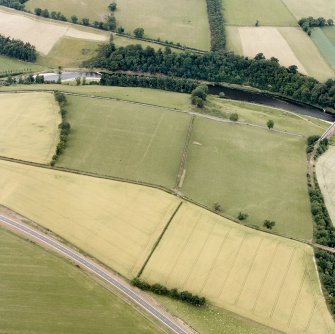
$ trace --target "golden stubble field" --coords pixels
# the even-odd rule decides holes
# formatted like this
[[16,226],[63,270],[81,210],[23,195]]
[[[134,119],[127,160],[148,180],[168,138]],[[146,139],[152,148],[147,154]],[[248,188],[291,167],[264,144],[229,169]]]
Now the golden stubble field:
[[1,120],[0,143],[0,155],[8,157],[42,163],[49,163],[55,151],[59,136],[58,124],[62,121],[59,112],[59,108],[52,93],[42,92],[36,93],[32,92],[30,93],[18,93],[14,94],[8,93],[0,93],[0,114]]
[[35,46],[37,51],[44,55],[48,54],[56,43],[63,37],[69,37],[100,42],[108,41],[108,33],[104,32],[97,32],[93,29],[82,27],[78,28],[68,23],[62,23],[52,20],[48,20],[19,12],[1,8],[0,13],[0,34],[9,37],[22,40],[22,41],[30,43]]
[[158,282],[172,288],[185,289],[204,296],[217,305],[236,313],[261,323],[292,334],[305,333],[316,334],[333,333],[335,326],[324,301],[313,261],[313,250],[309,246],[290,240],[245,228],[190,204],[184,203],[169,227],[165,235],[143,273],[142,278],[152,283]]
[[136,276],[164,227],[179,203],[178,199],[154,189],[118,182],[94,178],[6,162],[2,161],[0,165],[0,203],[21,214],[52,231],[128,278]]

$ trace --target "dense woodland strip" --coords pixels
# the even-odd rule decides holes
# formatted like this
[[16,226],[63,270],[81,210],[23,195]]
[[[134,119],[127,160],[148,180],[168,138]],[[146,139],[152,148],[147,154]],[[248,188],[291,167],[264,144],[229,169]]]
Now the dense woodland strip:
[[225,51],[226,42],[224,22],[224,18],[222,12],[222,0],[207,0],[207,9],[210,29],[211,37],[211,51]]
[[143,49],[141,45],[131,45],[124,47],[116,48],[112,42],[101,47],[98,56],[94,59],[85,63],[84,65],[100,68],[104,68],[111,71],[130,71],[155,74],[159,73],[170,76],[215,82],[222,82],[247,85],[300,101],[324,107],[335,108],[335,80],[329,80],[322,84],[315,79],[298,73],[295,65],[288,67],[280,66],[277,59],[266,60],[262,54],[258,54],[254,59],[233,54],[229,52],[225,53],[211,52],[200,54],[189,52],[176,54],[167,49],[163,52],[160,48],[157,52],[151,46]]
[[29,0],[0,0],[0,5],[5,6],[11,8],[13,8],[17,10],[24,10],[25,6],[24,3],[28,1]]
[[179,92],[186,93],[190,93],[196,88],[197,84],[195,81],[188,79],[181,79],[169,77],[154,77],[134,75],[120,74],[103,74],[100,81],[100,85],[109,86],[134,87],[139,87],[159,89],[163,90]]
[[37,53],[35,47],[29,43],[25,43],[20,40],[12,39],[11,38],[0,35],[0,54],[10,57],[16,58],[22,60],[31,62],[35,62],[37,57]]
[[[335,248],[335,231],[320,189],[315,176],[312,178],[308,172],[308,182],[309,196],[311,204],[311,209],[314,225],[314,241],[319,244],[330,247]],[[317,249],[315,252],[316,261],[320,275],[320,279],[323,287],[325,297],[329,306],[331,312],[335,317],[335,254],[323,250]],[[313,158],[311,159],[316,159],[328,149],[328,140],[325,139],[318,143],[319,136],[310,136],[307,141],[308,146],[307,153],[314,151],[314,147],[317,143],[318,147]]]

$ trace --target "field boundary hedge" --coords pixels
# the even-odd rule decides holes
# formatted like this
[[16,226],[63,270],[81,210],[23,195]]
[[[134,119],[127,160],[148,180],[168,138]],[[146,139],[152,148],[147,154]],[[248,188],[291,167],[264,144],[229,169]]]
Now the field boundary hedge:
[[226,39],[225,32],[224,19],[222,11],[222,0],[206,0],[207,4],[207,10],[210,29],[211,39],[211,51],[225,51],[226,45]]

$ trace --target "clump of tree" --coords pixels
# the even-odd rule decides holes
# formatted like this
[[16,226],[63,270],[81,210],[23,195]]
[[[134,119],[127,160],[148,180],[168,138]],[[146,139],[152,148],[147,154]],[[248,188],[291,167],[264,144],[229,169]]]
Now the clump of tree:
[[23,4],[29,0],[0,0],[0,5],[3,6],[4,6],[18,10],[22,10],[22,12],[25,8],[25,5]]
[[191,100],[192,104],[197,106],[199,108],[203,108],[204,106],[204,104],[207,98],[208,92],[208,86],[203,84],[202,84],[200,85],[199,85],[192,91],[191,96]]
[[174,299],[196,306],[201,306],[205,305],[206,301],[205,297],[199,297],[198,295],[194,295],[188,291],[184,291],[180,292],[176,289],[171,289],[171,290],[162,285],[157,283],[152,285],[139,279],[140,278],[134,278],[131,282],[131,284],[145,291],[150,291],[158,295],[167,296],[168,296]]
[[111,2],[113,3],[109,4],[108,9],[112,12],[116,11],[117,10],[117,6],[116,2]]
[[0,35],[0,54],[10,57],[16,58],[22,60],[31,62],[35,62],[37,57],[37,54],[35,46],[34,46],[29,43],[24,43],[23,41],[15,39],[11,39],[11,38]]
[[140,27],[139,27],[135,29],[134,30],[133,32],[135,37],[139,38],[143,38],[144,34],[144,29]]
[[226,41],[224,19],[222,11],[222,0],[207,0],[207,9],[210,29],[211,37],[211,51],[225,51]]
[[51,18],[55,20],[63,21],[67,21],[67,19],[65,15],[64,16],[61,12],[51,11],[53,12],[49,13],[48,9],[35,8],[34,11],[35,15],[47,18]]
[[239,118],[239,115],[236,113],[232,113],[231,115],[230,113],[229,119],[234,122],[237,122]]
[[246,213],[239,212],[238,219],[238,220],[243,221],[247,219],[248,218],[248,214]]
[[268,120],[267,122],[267,126],[269,130],[273,128],[274,126],[274,121],[272,120]]
[[305,18],[301,18],[298,22],[298,23],[305,32],[309,35],[311,35],[311,28],[316,27],[332,26],[335,24],[334,23],[333,19],[326,19],[322,17],[316,18],[314,18],[310,16],[310,17]]
[[268,229],[271,230],[272,230],[272,228],[276,225],[275,221],[267,220],[266,219],[263,223],[263,226]]
[[52,159],[49,165],[54,166],[57,161],[59,157],[64,151],[67,145],[68,137],[70,133],[71,127],[70,123],[66,120],[66,113],[67,115],[66,107],[67,99],[66,101],[66,96],[61,92],[55,91],[54,94],[55,99],[58,103],[60,108],[60,112],[62,120],[58,127],[60,131],[59,143],[57,145],[55,153],[52,158]]
[[219,212],[218,213],[223,211],[223,209],[220,203],[219,202],[215,202],[213,207],[215,212]]
[[315,153],[314,158],[315,160],[321,155],[325,152],[326,152],[328,148],[329,142],[327,138],[324,139],[319,142],[320,136],[316,135],[312,135],[314,136],[309,136],[307,139],[307,144],[306,153],[308,154],[312,152],[313,152],[315,146],[318,143],[318,145],[317,149]]
[[86,67],[90,66],[103,68],[113,71],[131,71],[172,76],[214,82],[224,82],[236,84],[245,84],[266,91],[278,94],[302,102],[335,109],[335,80],[330,79],[322,84],[315,79],[301,74],[291,67],[286,68],[274,61],[263,59],[252,59],[234,54],[230,52],[225,53],[211,52],[201,54],[189,51],[182,53],[168,53],[148,47],[144,48],[140,45],[132,45],[117,48],[108,44],[101,47],[99,53],[96,58],[84,63]]
[[156,89],[186,93],[190,93],[196,88],[197,84],[195,81],[188,79],[183,79],[168,77],[160,77],[135,75],[119,74],[115,73],[113,74],[103,74],[100,81],[100,85],[107,86],[135,87],[151,88]]

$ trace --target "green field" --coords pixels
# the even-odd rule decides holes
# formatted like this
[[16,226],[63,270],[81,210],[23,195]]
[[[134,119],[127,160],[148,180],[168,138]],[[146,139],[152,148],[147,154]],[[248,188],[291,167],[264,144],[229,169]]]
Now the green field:
[[329,27],[329,29],[314,28],[312,32],[311,38],[328,64],[334,69],[335,69],[335,27]]
[[[207,17],[206,0],[187,0],[176,2],[171,0],[167,1],[159,0],[147,0],[139,2],[128,0],[119,0],[117,3],[117,10],[115,13],[117,24],[124,27],[127,33],[132,33],[135,28],[140,27],[144,28],[146,37],[155,38],[159,38],[163,41],[167,40],[180,43],[184,45],[205,50],[209,50],[210,46],[210,37],[209,26]],[[83,0],[79,2],[74,0],[31,0],[27,3],[26,7],[31,10],[37,7],[46,8],[50,11],[54,10],[63,12],[69,19],[75,13],[79,18],[88,17],[91,21],[98,20],[103,20],[108,11],[107,7],[111,2],[107,0],[101,0],[93,2],[89,0]]]
[[0,115],[2,123],[2,129],[0,133],[0,155],[8,157],[42,163],[49,163],[55,151],[59,138],[58,124],[62,121],[59,112],[59,107],[54,98],[53,94],[44,92],[36,93],[0,93]]
[[297,237],[308,239],[312,239],[312,223],[307,192],[306,173],[305,139],[276,133],[261,129],[233,124],[219,124],[212,121],[201,119],[196,119],[194,125],[186,167],[186,175],[181,192],[191,198],[212,208],[215,202],[221,203],[224,212],[236,218],[240,211],[249,214],[248,222],[261,227],[264,220],[269,219],[277,222],[274,231]]
[[226,0],[222,2],[223,4],[225,21],[227,25],[250,26],[254,26],[258,19],[260,26],[297,26],[297,21],[286,7],[281,0]]
[[60,159],[58,165],[107,175],[115,176],[162,185],[170,188],[174,187],[175,183],[190,117],[186,115],[171,112],[154,107],[143,106],[129,103],[70,96],[68,107],[69,112],[68,119],[72,126],[68,147]]
[[37,72],[45,70],[45,67],[32,63],[25,62],[21,61],[11,58],[3,56],[0,56],[0,76],[6,76],[12,74],[26,73]]
[[61,258],[0,228],[0,284],[1,288],[0,293],[0,333],[56,334],[61,333],[82,334],[103,333],[114,334],[121,333],[130,334],[164,333],[141,314],[115,294],[95,282],[91,277]]
[[214,304],[258,322],[290,334],[304,333],[313,334],[326,334],[335,332],[335,325],[324,300],[313,260],[314,256],[312,247],[287,239],[252,230],[227,220],[203,209],[187,203],[183,203],[149,261],[141,277],[152,284],[158,282],[170,288],[190,291],[205,296]]
[[190,110],[191,108],[190,98],[189,94],[178,93],[153,89],[134,87],[101,86],[97,85],[92,85],[78,86],[67,84],[58,85],[60,84],[36,85],[20,85],[4,87],[0,87],[0,91],[6,92],[10,92],[14,90],[24,90],[28,91],[33,90],[33,91],[38,90],[42,91],[47,90],[58,90],[66,92],[85,94],[93,96],[105,97],[109,97],[127,101],[152,104],[159,106],[170,108],[174,108],[186,110]]

